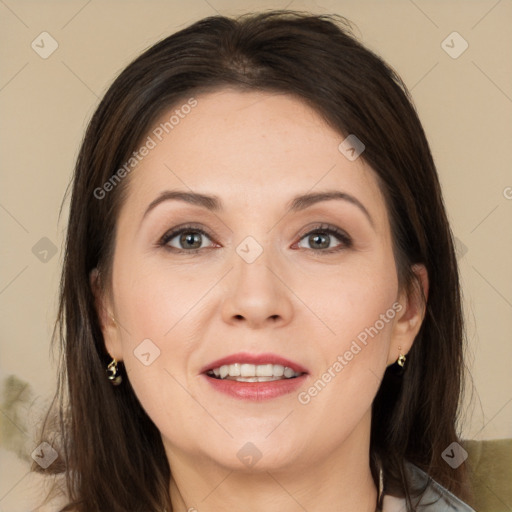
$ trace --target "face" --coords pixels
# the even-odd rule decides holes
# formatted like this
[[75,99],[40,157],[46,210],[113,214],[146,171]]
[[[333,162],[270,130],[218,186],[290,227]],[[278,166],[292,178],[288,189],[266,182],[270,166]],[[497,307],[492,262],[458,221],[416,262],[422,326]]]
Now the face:
[[[172,467],[173,461],[189,457],[200,463],[247,471],[256,459],[258,470],[308,467],[359,442],[367,450],[371,405],[386,367],[410,348],[420,323],[398,287],[388,213],[374,173],[361,158],[350,160],[337,148],[344,138],[301,101],[287,95],[227,90],[197,96],[192,109],[176,106],[160,118],[148,135],[150,148],[129,177],[127,198],[119,214],[113,264],[111,296],[101,298],[103,332],[108,353],[125,364],[128,377],[142,405],[160,431]],[[179,108],[179,121],[166,134],[162,127]]]

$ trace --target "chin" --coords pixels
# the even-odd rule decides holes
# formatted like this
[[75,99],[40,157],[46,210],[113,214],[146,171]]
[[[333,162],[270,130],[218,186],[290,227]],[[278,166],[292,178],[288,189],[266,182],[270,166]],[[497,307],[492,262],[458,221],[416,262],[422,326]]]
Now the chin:
[[[303,442],[295,442],[288,436],[277,436],[272,440],[273,432],[269,438],[265,439],[266,434],[245,435],[243,439],[239,438],[223,443],[216,443],[212,442],[209,446],[210,450],[206,454],[212,461],[228,470],[246,473],[256,473],[280,471],[285,471],[292,468],[296,470],[301,458],[304,458]],[[215,452],[210,451],[213,444],[215,448]]]

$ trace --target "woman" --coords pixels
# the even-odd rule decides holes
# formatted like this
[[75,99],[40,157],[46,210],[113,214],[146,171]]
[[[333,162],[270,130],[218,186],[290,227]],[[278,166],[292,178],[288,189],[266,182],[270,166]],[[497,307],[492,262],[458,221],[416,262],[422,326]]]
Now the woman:
[[463,331],[457,263],[436,170],[424,133],[404,84],[388,65],[356,40],[344,18],[275,11],[232,19],[220,16],[204,19],[156,44],[128,66],[113,83],[91,120],[80,151],[74,176],[59,315],[63,357],[59,394],[62,438],[58,462],[48,468],[66,477],[66,510],[95,511],[344,510],[472,510],[463,502],[469,491],[456,428],[462,378]]

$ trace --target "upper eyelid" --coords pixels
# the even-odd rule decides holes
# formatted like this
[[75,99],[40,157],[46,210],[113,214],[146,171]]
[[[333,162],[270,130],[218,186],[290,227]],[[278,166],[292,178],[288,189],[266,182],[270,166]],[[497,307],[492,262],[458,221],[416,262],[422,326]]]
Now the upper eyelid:
[[336,227],[335,225],[327,223],[321,223],[311,227],[311,226],[302,231],[298,236],[303,237],[308,234],[312,232],[321,231],[333,231],[335,235],[337,231],[338,231],[348,237],[351,238],[350,236],[344,229]]

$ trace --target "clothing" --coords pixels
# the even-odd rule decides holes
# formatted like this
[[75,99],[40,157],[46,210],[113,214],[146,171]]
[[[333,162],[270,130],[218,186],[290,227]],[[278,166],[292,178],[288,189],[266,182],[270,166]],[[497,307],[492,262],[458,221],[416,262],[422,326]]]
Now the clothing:
[[[416,495],[411,495],[411,500],[416,507],[417,512],[476,512],[470,506],[463,502],[452,493],[446,489],[430,477],[418,467],[411,463],[405,462],[406,477],[412,489],[417,490]],[[406,499],[384,494],[382,512],[407,512]],[[421,493],[422,488],[426,490]]]

